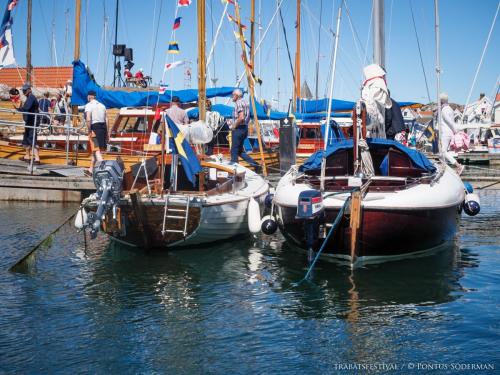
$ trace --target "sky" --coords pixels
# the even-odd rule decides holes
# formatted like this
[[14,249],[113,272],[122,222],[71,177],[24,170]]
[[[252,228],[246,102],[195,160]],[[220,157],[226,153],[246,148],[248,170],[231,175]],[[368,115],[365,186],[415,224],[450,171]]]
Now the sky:
[[[177,0],[119,0],[118,43],[133,48],[135,66],[132,71],[142,67],[146,74],[151,74],[154,84],[162,79],[164,63],[182,60],[190,62],[193,78],[186,80],[185,72],[189,64],[170,70],[163,78],[172,89],[197,88],[197,31],[196,0],[190,6],[176,8]],[[427,103],[436,99],[434,8],[434,0],[385,0],[385,34],[387,79],[392,97],[399,101],[413,101]],[[450,101],[465,104],[500,0],[440,0],[439,4],[441,43],[441,89],[449,94]],[[255,72],[263,81],[262,87],[257,86],[256,93],[280,110],[286,110],[292,95],[293,79],[282,24],[278,15],[274,17],[278,0],[256,0],[257,42],[268,31],[256,56]],[[333,94],[337,99],[352,100],[359,98],[362,81],[362,66],[372,63],[371,0],[345,0],[340,21],[339,44]],[[306,81],[314,96],[316,89],[316,68],[319,52],[318,97],[328,96],[334,41],[334,33],[340,0],[301,0],[301,80]],[[75,0],[33,0],[32,45],[32,66],[71,65],[74,52]],[[81,30],[81,59],[94,73],[99,84],[111,84],[113,80],[113,58],[111,51],[114,40],[116,0],[82,0]],[[210,65],[207,87],[213,86],[211,78],[217,78],[216,86],[233,86],[243,70],[240,47],[233,34],[234,24],[224,18]],[[476,99],[482,91],[488,96],[496,93],[500,70],[500,20],[496,21],[475,86],[471,93],[471,101]],[[13,37],[16,59],[19,66],[26,66],[26,34],[27,0],[19,0],[14,13]],[[224,8],[222,0],[206,0],[206,50],[209,55]],[[281,8],[290,55],[293,63],[296,47],[296,0],[282,0]],[[250,26],[250,0],[240,0],[243,25]],[[175,39],[181,51],[178,55],[167,54],[168,42]],[[172,27],[176,13],[182,18],[180,27],[173,38]],[[420,61],[417,37],[420,44],[423,66]],[[244,36],[250,41],[249,27]],[[234,16],[234,9],[230,4],[229,13]],[[416,34],[412,20],[412,8],[415,21]],[[428,83],[427,91],[423,70]]]

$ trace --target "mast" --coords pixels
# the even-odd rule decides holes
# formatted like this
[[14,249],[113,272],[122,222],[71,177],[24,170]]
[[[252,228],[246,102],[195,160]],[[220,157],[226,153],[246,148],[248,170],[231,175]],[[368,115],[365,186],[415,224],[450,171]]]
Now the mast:
[[26,80],[27,84],[32,82],[31,78],[32,74],[31,53],[31,34],[32,12],[32,0],[28,0],[27,7],[28,5],[27,18],[27,40],[26,63]]
[[297,100],[301,98],[300,75],[300,51],[301,47],[300,43],[300,39],[301,23],[300,25],[301,17],[301,0],[297,0],[296,21],[296,44],[295,67],[295,86],[293,106],[294,111],[298,110],[297,109]]
[[[114,45],[117,45],[118,27],[118,20],[119,4],[119,0],[116,0],[115,20],[115,38]],[[116,87],[116,71],[117,57],[118,56],[114,55],[114,69],[113,67],[114,74],[113,83],[113,87]]]
[[[279,69],[280,63],[279,55],[280,47],[280,37],[279,39],[281,25],[280,24],[280,18],[278,18],[276,25],[276,33],[277,31],[276,38],[277,42],[276,53],[276,77],[277,81],[276,85],[277,91],[276,96],[277,94],[276,102],[277,100],[277,108],[279,111],[280,105],[280,73]],[[280,0],[276,0],[276,12],[278,12],[280,5]]]
[[440,83],[440,75],[441,71],[440,62],[440,38],[439,17],[438,0],[434,0],[435,22],[435,27],[436,49],[436,76],[437,112],[437,116],[438,124],[433,128],[438,131],[438,148],[441,159],[443,156],[443,151],[441,147],[441,142],[440,140],[441,132],[442,116],[441,107],[440,90],[441,92]]
[[321,40],[321,26],[322,12],[323,0],[320,0],[320,10],[319,17],[318,38],[318,50],[316,66],[316,72],[315,93],[315,97],[316,101],[318,99],[319,73],[320,50]]
[[251,32],[250,53],[250,57],[251,71],[253,75],[255,71],[255,0],[251,0],[251,14],[250,18],[251,28]]
[[80,59],[80,29],[81,7],[81,0],[76,0],[75,9],[75,40],[74,59],[75,61]]
[[205,0],[198,0],[197,3],[198,31],[198,97],[199,119],[204,121],[206,118],[206,73],[205,50]]
[[373,62],[379,65],[385,69],[385,43],[384,20],[384,0],[373,0],[374,13],[373,28]]

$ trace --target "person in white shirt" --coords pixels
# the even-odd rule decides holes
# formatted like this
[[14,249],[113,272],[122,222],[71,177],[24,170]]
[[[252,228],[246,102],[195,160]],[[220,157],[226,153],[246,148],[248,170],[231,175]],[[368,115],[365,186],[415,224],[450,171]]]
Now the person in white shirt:
[[88,92],[88,103],[86,104],[84,109],[87,125],[89,129],[89,142],[92,155],[91,165],[88,172],[92,173],[96,161],[102,161],[102,156],[101,152],[105,152],[107,145],[107,122],[106,109],[104,105],[96,100],[96,92],[92,90]]
[[441,112],[442,121],[440,125],[440,141],[441,149],[447,162],[454,166],[455,166],[457,174],[461,174],[464,168],[464,166],[458,163],[456,159],[453,156],[448,150],[453,137],[456,132],[457,134],[457,128],[454,119],[454,112],[448,102],[448,94],[444,93],[441,93],[439,98],[442,107]]

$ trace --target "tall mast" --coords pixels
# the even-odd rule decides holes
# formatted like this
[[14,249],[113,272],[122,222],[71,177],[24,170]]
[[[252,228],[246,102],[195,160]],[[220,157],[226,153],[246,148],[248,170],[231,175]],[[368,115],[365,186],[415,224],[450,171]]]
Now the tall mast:
[[435,14],[435,28],[436,50],[436,79],[437,111],[437,116],[438,124],[433,128],[438,131],[438,145],[439,153],[442,158],[443,154],[443,150],[441,148],[441,144],[440,140],[441,132],[442,116],[441,107],[440,90],[441,92],[440,83],[440,75],[441,71],[440,62],[440,38],[439,17],[438,0],[434,0]]
[[373,0],[374,13],[373,28],[373,62],[379,65],[385,69],[385,43],[384,20],[384,0]]
[[198,32],[198,96],[199,118],[201,120],[206,120],[206,77],[205,44],[205,0],[198,0],[197,3]]
[[[276,102],[277,100],[277,108],[279,112],[280,104],[280,70],[279,72],[280,61],[279,57],[280,53],[279,54],[280,48],[280,27],[281,27],[280,23],[280,19],[279,17],[276,23],[277,28],[276,29],[277,34],[276,35],[277,44],[276,51],[276,77],[277,81],[276,85],[277,91],[276,96],[277,94]],[[276,0],[276,4],[277,10],[278,11],[280,5],[279,1],[281,0]]]
[[320,49],[321,43],[321,28],[322,12],[322,8],[323,2],[324,1],[320,0],[320,8],[319,19],[318,40],[318,51],[316,65],[316,72],[315,93],[315,99],[318,99],[319,73],[319,69],[320,53],[321,47]]
[[301,98],[300,75],[300,51],[301,47],[300,43],[301,19],[301,0],[297,0],[296,21],[296,44],[295,67],[295,86],[293,106],[294,111],[298,110],[297,109],[297,100]]
[[254,74],[255,68],[255,0],[251,0],[251,14],[250,18],[251,28],[251,32],[250,53],[250,58],[251,70],[252,74]]
[[75,42],[74,57],[74,61],[75,61],[80,59],[80,29],[81,7],[81,0],[76,0],[75,9]]
[[31,83],[32,81],[31,77],[32,75],[31,52],[31,38],[32,4],[32,0],[28,0],[27,7],[28,5],[27,24],[27,40],[26,63],[26,82]]
[[[117,45],[118,27],[118,20],[119,4],[119,0],[116,0],[115,20],[115,39],[114,44]],[[114,59],[114,69],[113,67],[114,74],[113,83],[113,87],[116,87],[116,71],[117,57],[115,54]]]

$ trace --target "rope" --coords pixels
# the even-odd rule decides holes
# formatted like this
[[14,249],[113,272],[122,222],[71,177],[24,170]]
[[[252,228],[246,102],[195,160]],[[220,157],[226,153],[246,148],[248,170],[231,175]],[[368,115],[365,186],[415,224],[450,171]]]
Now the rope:
[[478,76],[480,68],[481,68],[483,62],[484,56],[486,51],[492,34],[496,21],[500,8],[500,2],[499,0],[497,7],[496,13],[491,26],[490,29],[485,45],[483,49],[479,64],[476,70],[472,85],[469,92],[464,108],[464,112],[467,107]]
[[409,2],[413,26],[416,38],[419,54],[422,70],[424,77],[425,84],[429,103],[431,102],[430,93],[424,65],[419,39],[417,31],[416,26],[413,9],[412,4],[412,0],[409,0]]
[[[308,279],[319,257],[327,244],[330,237],[333,233],[339,224],[344,213],[346,207],[348,203],[351,199],[350,195],[345,201],[333,223],[319,250],[316,255],[308,270],[302,280],[298,282],[293,284],[293,286],[299,286],[300,284]],[[345,192],[340,193],[344,194]]]

